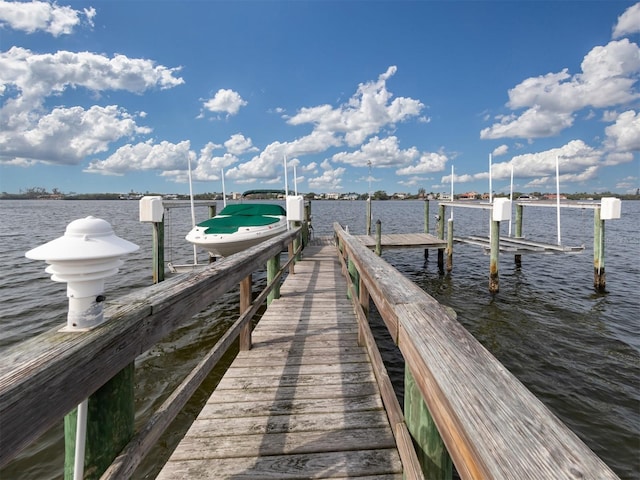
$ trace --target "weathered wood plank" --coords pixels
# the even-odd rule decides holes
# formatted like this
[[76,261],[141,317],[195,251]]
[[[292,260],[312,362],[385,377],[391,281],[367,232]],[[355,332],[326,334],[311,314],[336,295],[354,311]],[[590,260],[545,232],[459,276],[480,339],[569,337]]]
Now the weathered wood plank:
[[376,449],[326,453],[277,455],[223,459],[201,459],[170,462],[157,478],[159,480],[194,479],[226,478],[254,480],[258,479],[274,479],[279,480],[307,478],[305,479],[345,477],[349,478],[353,476],[389,474],[399,473],[403,470],[396,449]]
[[216,438],[226,436],[275,433],[314,432],[323,431],[328,433],[354,429],[379,428],[388,427],[388,420],[383,410],[370,410],[372,411],[356,412],[328,413],[320,415],[312,414],[295,414],[287,416],[261,416],[238,418],[232,423],[222,418],[196,420],[189,430],[187,436]]
[[[446,247],[446,242],[432,235],[423,233],[383,234],[381,236],[381,246],[384,248],[416,248],[420,247],[425,248],[442,248]],[[368,248],[372,248],[376,246],[376,236],[358,235],[354,237]]]
[[205,405],[198,416],[204,418],[225,418],[230,420],[238,417],[259,416],[267,412],[272,416],[308,413],[320,414],[325,413],[339,413],[352,411],[375,410],[383,409],[383,405],[379,396],[373,395],[343,398],[339,397],[314,399],[300,399],[296,398],[268,400],[263,401],[257,400],[251,400],[244,402],[238,401],[234,403],[224,402],[218,403],[214,397]]
[[[320,351],[316,354],[310,354],[288,355],[284,352],[267,352],[262,348],[262,353],[269,353],[260,357],[260,364],[263,366],[277,366],[285,364],[290,366],[306,364],[307,365],[321,365],[330,362],[334,362],[342,364],[355,363],[364,363],[368,362],[368,358],[365,352],[359,351],[355,353],[332,355],[332,356],[324,354]],[[234,361],[233,368],[248,368],[255,365],[255,360],[246,356],[238,356]]]
[[371,382],[364,383],[354,383],[346,385],[338,384],[323,384],[307,386],[266,386],[242,389],[218,388],[215,391],[220,393],[216,400],[218,402],[238,402],[255,400],[256,401],[274,400],[277,398],[303,399],[324,398],[333,398],[340,396],[346,398],[355,396],[374,395],[378,393],[378,389],[375,383]]
[[335,437],[326,431],[287,433],[271,433],[264,435],[238,435],[218,437],[212,442],[210,437],[186,436],[182,441],[184,448],[174,456],[173,460],[183,460],[225,458],[293,454],[375,449],[395,447],[394,437],[386,427],[345,430],[341,435],[340,442],[335,443]]

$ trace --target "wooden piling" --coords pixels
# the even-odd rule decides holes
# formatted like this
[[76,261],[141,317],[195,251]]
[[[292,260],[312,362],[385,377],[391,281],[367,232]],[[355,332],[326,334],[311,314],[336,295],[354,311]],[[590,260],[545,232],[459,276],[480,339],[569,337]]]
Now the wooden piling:
[[[135,416],[134,393],[134,363],[132,362],[89,397],[87,418],[84,473],[84,480],[99,479],[112,462],[133,436]],[[65,446],[64,479],[70,480],[74,479],[74,462],[76,442],[77,409],[75,409],[64,418]]]
[[605,245],[605,221],[601,219],[601,210],[599,207],[594,210],[594,257],[593,261],[594,265],[594,288],[599,292],[605,292],[606,280],[604,255]]
[[370,196],[367,200],[366,207],[366,235],[371,235],[371,231],[372,211],[371,199]]
[[489,287],[490,293],[497,293],[499,290],[499,244],[500,222],[492,220],[491,222],[490,239],[490,264]]
[[[523,215],[524,207],[520,204],[516,204],[515,231],[515,237],[519,239],[523,237],[522,227],[523,225]],[[521,268],[521,254],[516,254],[514,257],[514,261],[516,266]]]
[[153,234],[152,238],[153,244],[153,269],[152,276],[154,285],[165,280],[164,264],[164,214],[161,222],[153,222]]
[[448,221],[447,238],[447,266],[446,268],[448,272],[451,272],[453,267],[453,226],[453,219],[450,218]]
[[442,480],[452,480],[453,472],[452,461],[435,423],[408,366],[405,369],[404,394],[404,411],[405,421],[412,438],[418,459],[425,479]]
[[[429,198],[425,199],[424,216],[424,233],[429,234]],[[424,248],[424,255],[425,261],[427,258],[428,260],[429,252],[428,248]]]
[[[444,231],[445,229],[444,224],[444,220],[446,212],[446,208],[444,204],[440,202],[439,209],[437,228],[437,235],[440,240],[444,240]],[[445,272],[444,271],[444,249],[439,247],[438,252],[438,268],[441,273]]]
[[376,244],[375,251],[376,255],[381,256],[382,249],[381,242],[381,221],[377,219],[376,226]]

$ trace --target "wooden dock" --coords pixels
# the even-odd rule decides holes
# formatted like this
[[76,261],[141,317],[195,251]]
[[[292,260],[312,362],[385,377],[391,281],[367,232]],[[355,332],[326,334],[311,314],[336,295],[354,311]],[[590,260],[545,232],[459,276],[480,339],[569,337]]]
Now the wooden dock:
[[168,479],[231,478],[235,479],[340,478],[363,477],[381,479],[402,478],[402,465],[366,350],[358,345],[358,326],[352,303],[346,295],[347,286],[335,248],[324,245],[307,247],[302,261],[295,265],[295,274],[287,277],[280,289],[281,297],[271,303],[253,332],[252,350],[240,352],[201,412],[157,478]]
[[[446,248],[447,244],[447,240],[442,240],[430,234],[424,233],[406,233],[402,234],[381,234],[381,248]],[[369,248],[376,248],[376,239],[375,235],[354,235],[359,241]]]

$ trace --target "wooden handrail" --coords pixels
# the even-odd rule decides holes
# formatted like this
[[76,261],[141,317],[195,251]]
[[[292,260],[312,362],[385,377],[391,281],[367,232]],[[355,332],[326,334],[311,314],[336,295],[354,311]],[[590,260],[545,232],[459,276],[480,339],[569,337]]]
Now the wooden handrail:
[[223,259],[210,265],[201,271],[183,275],[143,289],[108,302],[104,312],[105,322],[91,331],[79,333],[62,332],[57,329],[46,332],[13,347],[3,354],[3,360],[0,364],[0,466],[5,465],[19,452],[60,420],[66,414],[144,352],[180,326],[186,320],[216,301],[226,292],[234,288],[251,273],[263,267],[269,259],[281,253],[301,232],[297,227],[238,254]]
[[464,479],[528,479],[551,478],[616,479],[616,474],[464,328],[447,309],[350,235],[335,222],[334,230],[350,261],[354,263],[358,273],[405,360],[406,367],[410,370],[460,476]]

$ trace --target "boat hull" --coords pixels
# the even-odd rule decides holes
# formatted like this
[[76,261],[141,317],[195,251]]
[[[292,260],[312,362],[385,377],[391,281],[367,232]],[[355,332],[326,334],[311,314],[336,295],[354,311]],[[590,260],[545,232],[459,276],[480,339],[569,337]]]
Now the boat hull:
[[221,233],[206,234],[206,227],[196,226],[190,231],[185,238],[190,242],[209,252],[210,255],[224,257],[237,253],[251,247],[280,234],[287,230],[287,223],[286,218],[281,218],[278,222],[266,226],[248,227],[242,227],[236,232],[227,234]]

